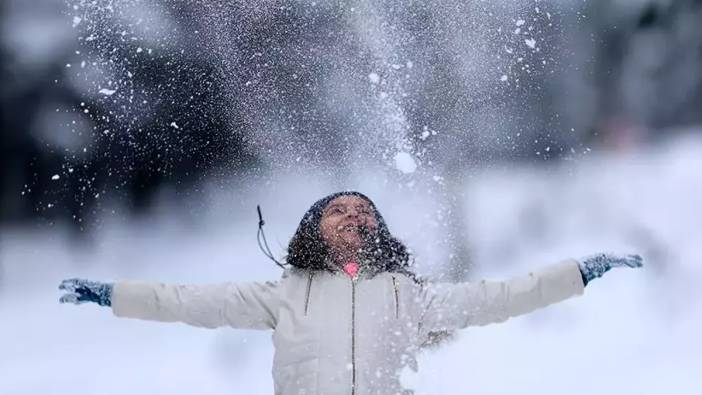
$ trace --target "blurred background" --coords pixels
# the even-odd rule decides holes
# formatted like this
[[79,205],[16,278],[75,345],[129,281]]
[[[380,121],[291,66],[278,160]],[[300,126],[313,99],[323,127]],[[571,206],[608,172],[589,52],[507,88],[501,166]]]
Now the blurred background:
[[71,276],[100,280],[135,279],[182,282],[243,281],[278,278],[281,271],[258,251],[256,204],[261,204],[273,253],[280,258],[304,211],[319,197],[338,190],[358,189],[375,200],[393,232],[413,250],[417,273],[448,281],[507,277],[566,258],[602,251],[637,252],[645,257],[645,270],[615,272],[587,287],[585,296],[506,323],[462,331],[453,343],[422,354],[420,375],[403,377],[420,394],[610,393],[631,394],[700,394],[702,358],[702,270],[700,266],[702,169],[702,0],[355,1],[3,0],[0,13],[0,394],[147,394],[247,394],[272,392],[270,332],[210,330],[113,318],[107,308],[58,305],[58,282]]

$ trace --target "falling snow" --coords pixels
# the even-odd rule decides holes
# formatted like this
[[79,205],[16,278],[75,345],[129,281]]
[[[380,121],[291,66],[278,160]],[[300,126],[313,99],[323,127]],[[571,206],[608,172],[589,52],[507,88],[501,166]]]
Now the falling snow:
[[99,90],[99,93],[108,96],[113,95],[116,91],[117,90],[106,89],[108,88],[103,88]]
[[[33,145],[32,161],[21,170],[33,181],[21,180],[11,192],[36,211],[63,219],[82,231],[112,215],[175,196],[176,207],[162,227],[123,243],[106,232],[94,234],[109,254],[85,255],[97,262],[146,262],[141,252],[164,245],[189,246],[161,238],[182,214],[189,227],[202,220],[213,245],[227,246],[217,267],[184,273],[184,280],[232,269],[230,251],[246,251],[250,236],[232,248],[230,226],[216,222],[245,216],[254,200],[302,206],[326,188],[361,184],[385,198],[404,235],[424,249],[416,257],[451,262],[457,255],[451,237],[457,191],[464,192],[468,206],[476,215],[465,224],[478,261],[507,262],[525,250],[528,257],[554,255],[540,241],[570,237],[559,226],[600,231],[622,209],[631,190],[641,191],[638,209],[627,214],[626,244],[665,238],[667,223],[639,217],[664,199],[657,185],[626,185],[645,178],[624,162],[619,173],[590,168],[590,181],[563,189],[577,170],[556,180],[549,190],[577,191],[571,198],[544,192],[554,172],[532,169],[503,176],[483,175],[481,169],[495,163],[536,160],[540,165],[562,154],[573,167],[601,153],[587,145],[598,127],[611,127],[607,139],[634,151],[636,147],[625,134],[644,125],[649,109],[637,90],[625,90],[614,76],[650,76],[650,67],[656,68],[655,102],[676,103],[657,92],[669,84],[681,97],[695,97],[686,85],[664,80],[666,64],[682,65],[685,57],[658,64],[665,52],[686,53],[672,48],[694,25],[676,32],[676,40],[662,40],[664,51],[644,40],[617,53],[630,67],[643,64],[639,73],[613,69],[610,76],[622,102],[631,125],[613,125],[585,118],[600,107],[589,101],[598,78],[574,72],[596,70],[595,54],[564,44],[570,31],[597,31],[583,1],[572,10],[554,2],[394,2],[391,7],[366,1],[339,8],[327,2],[186,2],[129,0],[68,0],[59,20],[45,23],[44,14],[30,12],[29,24],[10,25],[3,52],[19,41],[19,51],[9,51],[7,58],[35,69],[60,70],[50,78],[22,79],[18,86],[29,91],[36,82],[52,99],[36,101],[37,118],[20,142]],[[524,342],[518,331],[548,333],[550,342],[575,345],[583,359],[542,358],[536,363],[515,362],[504,366],[528,378],[539,374],[544,364],[565,375],[552,381],[555,394],[601,357],[585,342],[571,342],[537,318],[489,334],[475,330],[480,342],[466,343],[443,369],[457,368],[456,390],[465,392],[463,372],[468,365],[480,389],[491,388],[493,393],[516,393],[513,381],[498,381],[480,369],[491,365],[464,359],[466,350],[492,355],[496,347],[543,351],[543,341]],[[227,194],[213,216],[216,227],[198,215],[210,201],[204,195],[228,192],[255,189],[243,203]],[[27,246],[0,262],[10,262],[8,287],[22,287]],[[692,248],[671,248],[652,247],[670,275]],[[49,237],[57,256],[70,257],[57,271],[93,270],[72,260],[83,256],[66,250],[62,238]],[[21,319],[28,310],[56,319],[55,309],[31,304],[44,296],[6,305]],[[579,79],[586,80],[580,100],[559,102],[548,86],[577,85]],[[674,7],[652,7],[654,17],[663,9],[669,24],[644,27],[644,35],[660,37],[673,26]],[[85,321],[88,330],[73,331],[68,318],[62,335],[78,339],[115,328]],[[16,353],[29,375],[37,369],[35,356],[53,349],[37,342],[37,351]],[[187,340],[204,367],[193,376],[209,378],[212,360],[198,354],[203,348],[191,335]],[[601,305],[591,302],[592,314],[580,320],[591,324],[581,338],[598,331]],[[697,196],[692,180],[675,197],[685,204],[671,205],[692,213],[686,197]],[[637,29],[651,18],[629,19],[635,22],[608,28],[607,35]],[[73,382],[75,369],[54,369],[53,383]],[[665,342],[649,342],[662,355],[687,354]],[[13,339],[38,324],[29,321],[23,329],[1,326]],[[280,209],[271,225],[289,228],[288,213]],[[170,260],[201,255],[213,247],[204,245]],[[569,244],[575,250],[602,242],[596,237]],[[238,350],[225,335],[216,339],[220,350]],[[34,52],[62,53],[46,62],[35,62]],[[653,328],[654,339],[686,326]],[[593,52],[600,48],[602,36],[583,39]],[[609,290],[633,295],[636,281]],[[678,364],[670,377],[694,377]],[[586,215],[578,224],[577,213],[602,213],[601,223]],[[612,315],[616,329],[631,328],[619,315]],[[245,347],[229,355],[262,356]],[[23,44],[39,24],[34,46]],[[147,365],[157,367],[164,354],[155,354]],[[15,2],[2,15],[11,14],[25,2]],[[681,165],[667,181],[686,174]],[[548,211],[567,201],[559,216]],[[67,96],[67,101],[54,102],[55,91]],[[568,330],[580,328],[570,313]],[[267,362],[249,371],[265,374]],[[37,279],[60,276],[60,272],[43,273]],[[665,281],[688,277],[683,270]],[[639,313],[630,322],[648,324]],[[595,341],[606,343],[609,337],[596,333]],[[573,392],[587,393],[587,386],[575,386]],[[420,201],[419,210],[402,206]],[[155,266],[140,273],[154,276]],[[252,335],[251,347],[263,345]],[[677,70],[699,70],[686,64]],[[571,66],[585,58],[585,67]],[[376,371],[370,375],[380,377],[389,372]],[[122,353],[106,350],[120,360]],[[107,278],[120,273],[101,272]]]
[[407,174],[414,173],[417,168],[417,165],[415,159],[409,153],[405,152],[399,152],[394,156],[395,166],[401,173]]

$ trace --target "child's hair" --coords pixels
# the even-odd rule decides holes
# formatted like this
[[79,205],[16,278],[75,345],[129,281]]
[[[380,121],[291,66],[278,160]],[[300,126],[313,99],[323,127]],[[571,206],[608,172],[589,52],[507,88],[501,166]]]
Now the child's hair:
[[328,263],[329,250],[321,235],[320,224],[324,208],[334,199],[341,196],[356,196],[362,198],[368,202],[372,209],[377,222],[377,231],[373,248],[370,248],[366,257],[378,272],[401,272],[412,275],[409,270],[410,262],[410,255],[405,245],[391,234],[383,218],[372,201],[368,197],[361,193],[353,191],[341,191],[327,196],[315,202],[303,217],[289,244],[286,262],[296,268],[315,270],[334,270]]

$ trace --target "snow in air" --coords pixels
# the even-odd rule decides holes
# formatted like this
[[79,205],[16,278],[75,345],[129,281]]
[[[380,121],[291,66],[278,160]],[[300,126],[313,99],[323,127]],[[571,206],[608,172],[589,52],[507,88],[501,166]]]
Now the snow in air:
[[416,162],[412,155],[406,152],[399,152],[394,156],[395,166],[400,172],[407,174],[414,173],[417,168]]

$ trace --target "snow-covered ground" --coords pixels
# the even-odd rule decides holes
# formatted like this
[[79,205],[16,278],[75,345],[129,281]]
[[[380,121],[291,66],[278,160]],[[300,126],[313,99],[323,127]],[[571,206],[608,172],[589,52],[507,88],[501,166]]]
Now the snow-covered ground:
[[[645,271],[620,270],[592,283],[581,297],[502,324],[464,330],[454,342],[421,355],[420,375],[404,377],[422,394],[678,394],[702,394],[702,341],[702,269],[700,265],[702,184],[702,140],[698,134],[623,154],[594,152],[584,158],[544,167],[490,167],[465,176],[465,212],[469,228],[466,237],[477,264],[475,276],[504,277],[560,260],[599,251],[641,252],[646,261]],[[261,202],[267,222],[268,237],[275,251],[281,251],[306,208],[317,198],[339,187],[330,180],[311,174],[306,178],[279,176],[270,183],[259,183],[244,189],[215,187],[193,212],[165,201],[153,218],[133,222],[108,217],[91,242],[83,244],[70,239],[67,231],[59,226],[51,230],[2,229],[0,245],[0,395],[69,394],[272,394],[270,333],[227,329],[213,330],[114,318],[108,309],[91,306],[58,305],[58,281],[74,276],[102,280],[130,278],[187,282],[268,279],[277,277],[280,271],[260,254],[255,243],[256,220],[255,205]],[[362,173],[348,187],[367,192],[378,204],[394,232],[415,250],[420,269],[433,269],[445,258],[445,250],[436,247],[442,236],[434,214],[439,204],[427,188],[398,188]]]

